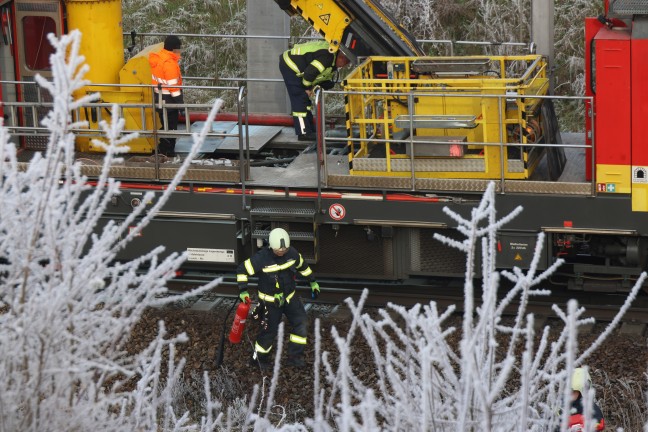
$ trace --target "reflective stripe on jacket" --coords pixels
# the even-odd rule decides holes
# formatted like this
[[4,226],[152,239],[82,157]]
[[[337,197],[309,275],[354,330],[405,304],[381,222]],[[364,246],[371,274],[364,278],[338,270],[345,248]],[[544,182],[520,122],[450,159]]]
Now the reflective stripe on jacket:
[[309,283],[312,279],[312,271],[299,252],[292,247],[282,256],[277,256],[269,247],[261,250],[251,258],[246,260],[237,267],[237,282],[241,290],[247,290],[248,276],[258,276],[258,291],[259,299],[269,302],[275,302],[275,300],[290,302],[295,293],[296,284],[295,280],[296,272],[300,273]]
[[171,87],[162,87],[162,94],[167,94],[175,97],[181,95],[181,89],[173,86],[182,86],[182,78],[179,63],[180,55],[168,50],[162,49],[160,52],[154,52],[149,54],[149,63],[151,68],[152,80],[152,84],[156,93],[158,93],[158,84]]
[[336,54],[329,52],[329,45],[327,41],[315,41],[296,45],[292,49],[288,50],[283,53],[283,60],[289,68],[295,72],[296,76],[302,78],[302,85],[306,88],[310,88],[325,81],[331,81],[334,77]]

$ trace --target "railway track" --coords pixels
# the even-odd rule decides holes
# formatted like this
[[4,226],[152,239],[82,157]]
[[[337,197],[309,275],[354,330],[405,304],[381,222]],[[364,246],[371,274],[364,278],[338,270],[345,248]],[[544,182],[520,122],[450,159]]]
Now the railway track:
[[[364,306],[370,308],[384,307],[389,303],[410,307],[418,303],[436,302],[441,311],[454,304],[458,315],[463,312],[463,280],[455,278],[440,278],[424,284],[404,284],[375,281],[360,282],[356,281],[318,280],[323,293],[317,301],[310,301],[310,288],[304,283],[298,283],[298,290],[307,305],[327,305],[334,306],[344,304],[345,299],[350,298],[357,304],[365,287],[370,291]],[[552,308],[554,304],[564,309],[569,299],[576,299],[580,305],[586,308],[586,316],[595,318],[597,323],[605,323],[613,320],[628,296],[624,293],[597,293],[566,290],[563,286],[547,286],[553,293],[549,296],[532,299],[527,305],[527,313],[534,313],[538,324],[558,318]],[[225,276],[222,283],[208,294],[170,306],[175,309],[189,309],[195,311],[210,311],[227,301],[238,298],[238,289],[234,277]],[[648,325],[648,294],[641,292],[624,316],[621,330],[644,334]],[[195,275],[172,281],[168,284],[170,295],[182,293],[209,280],[214,276]],[[513,302],[507,310],[511,315],[517,310],[518,304]],[[478,302],[482,295],[477,280],[475,297]],[[252,292],[256,291],[256,285],[251,281]],[[506,288],[502,286],[501,291],[505,292]]]
[[[232,397],[249,392],[266,375],[251,366],[249,359],[253,350],[253,342],[258,330],[258,323],[251,321],[240,344],[232,344],[226,341],[233,317],[233,311],[238,303],[238,290],[234,277],[228,276],[213,292],[179,304],[171,304],[168,308],[149,311],[133,334],[133,341],[141,347],[146,346],[157,321],[163,318],[170,334],[187,333],[191,343],[179,345],[177,355],[187,360],[186,375],[187,387],[207,370],[214,381],[225,376],[233,376],[237,385]],[[628,425],[623,419],[637,414],[630,407],[645,407],[643,377],[648,353],[643,336],[646,332],[648,304],[648,295],[642,292],[614,332],[588,360],[588,364],[597,374],[595,380],[602,407],[611,426]],[[308,287],[302,282],[297,286],[302,298],[306,299],[311,332],[315,331],[314,320],[321,320],[322,351],[336,354],[337,348],[329,330],[334,326],[343,335],[348,331],[351,316],[349,309],[344,306],[344,300],[350,296],[356,303],[365,287],[370,290],[364,309],[371,314],[371,308],[384,306],[389,302],[409,306],[419,302],[437,301],[440,311],[452,304],[457,306],[457,313],[449,317],[448,326],[461,328],[463,297],[463,281],[456,279],[440,279],[424,284],[391,284],[378,282],[354,283],[342,281],[318,280],[323,291],[317,302],[308,301]],[[595,317],[597,324],[579,329],[579,344],[586,346],[597,338],[617,312],[625,298],[624,294],[608,294],[567,291],[564,287],[551,287],[554,293],[549,297],[535,300],[528,305],[527,311],[534,314],[537,329],[546,325],[559,331],[563,324],[550,307],[555,303],[564,309],[569,299],[576,298],[587,310],[585,315]],[[313,411],[312,368],[281,374],[277,395],[283,406],[300,407],[301,416]],[[169,287],[173,293],[181,293],[214,277],[194,277],[171,281]],[[353,347],[354,356],[360,359],[371,359],[371,354],[366,344],[360,342]],[[307,364],[314,364],[314,344],[309,342],[306,353]]]

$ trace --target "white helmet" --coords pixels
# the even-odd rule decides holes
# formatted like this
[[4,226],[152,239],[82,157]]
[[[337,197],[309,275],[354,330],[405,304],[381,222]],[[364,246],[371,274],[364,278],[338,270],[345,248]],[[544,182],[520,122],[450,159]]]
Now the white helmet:
[[290,247],[290,239],[288,233],[282,228],[275,228],[270,232],[269,239],[269,247],[274,250],[286,248]]
[[573,391],[579,391],[582,395],[591,385],[591,379],[589,374],[586,368],[576,368],[573,372],[571,382],[571,386]]

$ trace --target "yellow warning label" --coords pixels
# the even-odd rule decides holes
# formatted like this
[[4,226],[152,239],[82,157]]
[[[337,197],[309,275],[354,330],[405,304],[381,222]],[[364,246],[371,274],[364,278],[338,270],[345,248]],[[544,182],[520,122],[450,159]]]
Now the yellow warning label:
[[523,260],[522,256],[518,253],[514,258],[514,260],[519,261]]
[[319,18],[327,25],[329,24],[330,18],[330,14],[326,14],[324,15],[320,15]]

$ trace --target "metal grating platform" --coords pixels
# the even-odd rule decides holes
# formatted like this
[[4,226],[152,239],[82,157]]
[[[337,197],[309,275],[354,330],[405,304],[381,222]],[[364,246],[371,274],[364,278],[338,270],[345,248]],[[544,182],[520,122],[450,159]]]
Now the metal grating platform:
[[[316,238],[312,232],[303,232],[291,230],[289,231],[290,239],[293,241],[312,241]],[[271,230],[263,230],[255,229],[251,235],[253,239],[268,239],[270,234]]]
[[270,216],[274,215],[279,216],[286,216],[305,217],[312,218],[316,213],[315,209],[301,208],[279,207],[257,207],[250,210],[250,214],[253,215]]

